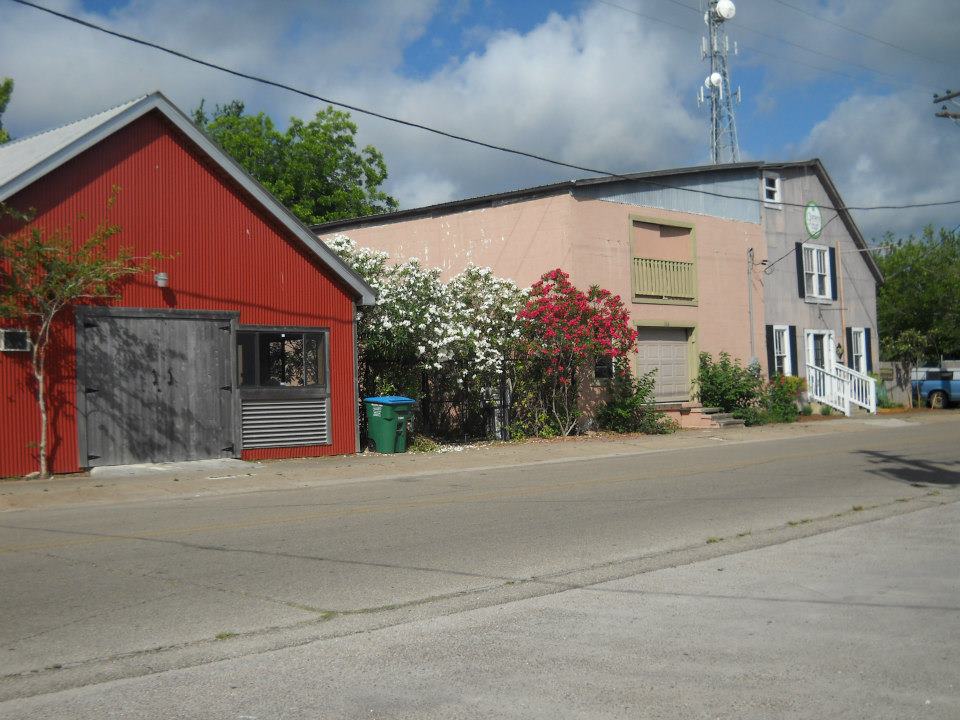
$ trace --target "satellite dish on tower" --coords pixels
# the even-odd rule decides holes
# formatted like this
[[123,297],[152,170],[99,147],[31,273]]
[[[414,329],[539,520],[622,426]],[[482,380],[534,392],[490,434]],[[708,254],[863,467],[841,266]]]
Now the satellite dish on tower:
[[715,7],[715,11],[718,17],[723,20],[730,20],[734,18],[736,11],[734,3],[730,0],[719,0]]
[[[701,42],[701,59],[709,62],[709,72],[698,92],[698,105],[709,104],[711,120],[710,137],[711,159],[714,164],[739,161],[739,146],[733,108],[734,103],[740,102],[740,91],[731,82],[728,64],[730,45],[725,24],[736,16],[735,0],[700,0],[700,8],[704,10],[704,21],[708,29],[708,34]],[[734,55],[737,55],[737,45],[734,41]]]

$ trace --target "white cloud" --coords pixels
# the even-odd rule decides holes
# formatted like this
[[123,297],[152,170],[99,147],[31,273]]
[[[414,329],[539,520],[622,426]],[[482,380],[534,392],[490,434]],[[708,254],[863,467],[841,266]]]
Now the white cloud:
[[392,182],[392,191],[396,197],[404,198],[404,207],[418,207],[461,199],[458,190],[458,186],[448,178],[433,174],[421,173],[411,173],[409,174],[402,174],[398,180]]
[[[898,205],[960,198],[960,179],[952,168],[952,159],[957,157],[960,129],[948,121],[934,117],[930,104],[919,105],[910,93],[883,96],[855,95],[840,103],[825,120],[815,126],[801,149],[803,156],[821,156],[849,206]],[[933,208],[889,211],[855,212],[856,220],[867,237],[880,237],[887,229],[896,233],[909,233],[928,224],[953,226],[960,222],[960,205]]]
[[[706,114],[694,107],[693,96],[705,72],[695,50],[702,23],[696,14],[652,0],[634,0],[624,6],[689,27],[692,34],[595,2],[566,17],[554,13],[526,32],[498,30],[463,35],[475,51],[413,78],[404,74],[404,53],[426,32],[436,13],[451,9],[440,0],[290,1],[237,0],[228,7],[213,0],[132,0],[103,17],[85,11],[80,0],[50,0],[58,9],[231,66],[359,105],[461,134],[594,168],[622,172],[706,162],[708,155]],[[204,97],[210,105],[241,97],[251,111],[266,110],[281,126],[289,116],[311,117],[318,103],[216,72],[7,3],[0,3],[1,74],[14,76],[18,85],[3,123],[17,136],[87,115],[144,92],[160,88],[187,112]],[[792,145],[765,152],[764,160],[815,155],[822,157],[849,204],[900,203],[960,196],[945,162],[955,156],[960,131],[947,121],[934,119],[927,91],[849,86],[840,105],[815,107],[825,119],[810,131],[799,125]],[[743,88],[765,114],[759,126],[792,125],[796,88],[804,88],[807,98],[837,97],[810,91],[827,76],[791,65],[791,56],[856,73],[857,69],[791,49],[744,31],[748,26],[902,76],[912,83],[944,82],[944,69],[776,5],[742,0],[731,35],[772,52],[771,56],[741,56],[735,63],[762,62],[766,88]],[[362,140],[383,150],[391,174],[387,188],[409,207],[570,178],[577,172],[466,145],[357,114]],[[960,52],[953,36],[955,0],[878,4],[873,0],[847,0],[822,6],[820,0],[790,0],[812,12],[957,64]],[[960,219],[953,210],[860,215],[866,234]],[[743,137],[745,157],[751,147],[771,147],[762,137]]]
[[[634,17],[598,4],[571,18],[553,15],[526,34],[500,32],[489,39],[483,49],[419,82],[395,77],[382,84],[354,89],[355,96],[389,109],[392,114],[468,136],[597,169],[623,172],[704,160],[706,153],[704,119],[693,117],[693,88],[701,72],[694,54],[679,46],[676,39]],[[385,151],[391,168],[416,167],[452,179],[463,197],[586,174],[446,142],[421,133],[365,122],[364,134]],[[407,206],[413,198],[402,193],[409,182],[400,181],[393,187]]]
[[[62,0],[47,4],[66,13],[251,74],[264,76],[320,93],[336,83],[359,82],[367,75],[400,64],[404,48],[424,32],[438,0],[372,0],[363,3],[319,2],[262,2],[258,0],[240,0],[227,4],[213,0],[135,0],[104,17],[85,11],[79,0]],[[317,103],[212,70],[66,22],[32,9],[4,3],[0,7],[0,46],[4,58],[2,73],[14,78],[18,84],[4,120],[14,134],[29,133],[75,119],[153,90],[161,90],[186,111],[205,98],[212,104],[242,97],[250,109],[266,109],[282,122],[291,114],[313,114]]]

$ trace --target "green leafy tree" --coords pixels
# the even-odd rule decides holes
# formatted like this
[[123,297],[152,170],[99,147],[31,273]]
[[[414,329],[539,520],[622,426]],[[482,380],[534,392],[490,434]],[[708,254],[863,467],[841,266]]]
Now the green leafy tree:
[[102,300],[113,296],[118,286],[124,279],[149,269],[148,259],[134,257],[128,249],[121,248],[115,253],[110,252],[107,243],[120,229],[115,225],[101,222],[87,239],[78,243],[73,240],[68,229],[57,229],[47,232],[37,226],[22,226],[30,217],[3,207],[3,214],[14,219],[22,228],[0,236],[0,318],[15,321],[27,330],[31,344],[31,367],[40,415],[38,451],[40,477],[48,477],[48,413],[46,361],[55,322],[65,309],[80,302]]
[[6,109],[10,101],[14,87],[14,81],[10,78],[4,78],[0,83],[0,144],[4,143],[10,140],[10,135],[3,127],[2,120],[2,116]]
[[318,112],[309,122],[293,117],[285,131],[280,131],[266,113],[246,114],[242,101],[235,100],[208,115],[202,103],[193,113],[194,122],[209,135],[230,155],[305,223],[309,224],[392,211],[398,207],[397,201],[381,189],[388,175],[383,155],[371,145],[358,149],[355,142],[357,127],[348,113],[328,107]]
[[[901,365],[903,384],[908,391],[910,408],[914,406],[914,392],[911,381],[912,370],[922,364],[924,358],[929,354],[930,348],[929,337],[917,330],[909,328],[892,337],[887,336],[883,337],[885,355]],[[918,405],[921,398],[917,397]]]
[[[886,253],[876,259],[886,280],[878,290],[877,307],[881,347],[886,358],[894,360],[905,350],[896,339],[908,331],[915,331],[924,338],[925,358],[934,359],[941,357],[960,357],[960,232],[945,229],[935,232],[931,225],[918,237],[896,240],[889,233],[885,240]],[[917,337],[907,336],[912,348]]]
[[700,353],[698,375],[695,381],[697,399],[706,407],[718,407],[727,412],[734,412],[758,405],[762,397],[764,385],[759,365],[753,364],[746,367],[723,350],[716,361],[709,353],[704,352]]

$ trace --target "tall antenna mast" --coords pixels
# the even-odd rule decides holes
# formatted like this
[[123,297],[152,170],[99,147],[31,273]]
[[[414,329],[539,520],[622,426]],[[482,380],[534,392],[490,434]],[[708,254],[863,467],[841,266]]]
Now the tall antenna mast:
[[[733,91],[730,83],[728,63],[729,40],[723,25],[734,17],[736,10],[733,0],[706,0],[704,21],[708,28],[708,37],[702,37],[701,58],[709,61],[709,73],[698,93],[698,106],[709,103],[711,116],[711,159],[714,164],[739,162],[740,155],[733,106],[735,100],[739,104],[741,98],[740,87]],[[737,45],[734,41],[733,53],[737,56]]]

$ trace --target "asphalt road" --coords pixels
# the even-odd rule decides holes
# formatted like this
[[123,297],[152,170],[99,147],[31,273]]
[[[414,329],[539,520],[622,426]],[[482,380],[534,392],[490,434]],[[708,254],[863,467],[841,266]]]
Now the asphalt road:
[[[0,516],[0,717],[354,717],[559,716],[639,717],[638,702],[657,717],[886,716],[883,708],[911,708],[921,699],[929,717],[953,717],[960,695],[942,676],[956,678],[960,534],[955,504],[960,476],[957,422],[883,424],[858,432],[517,467],[258,493],[10,513]],[[830,695],[805,703],[822,664],[846,676],[843,686],[825,685],[840,704],[863,691],[868,716],[845,704],[843,713],[806,711],[830,706]],[[678,636],[693,650],[689,662],[669,649]],[[761,633],[760,616],[786,628],[786,635]],[[887,678],[898,667],[910,680],[900,689]]]

